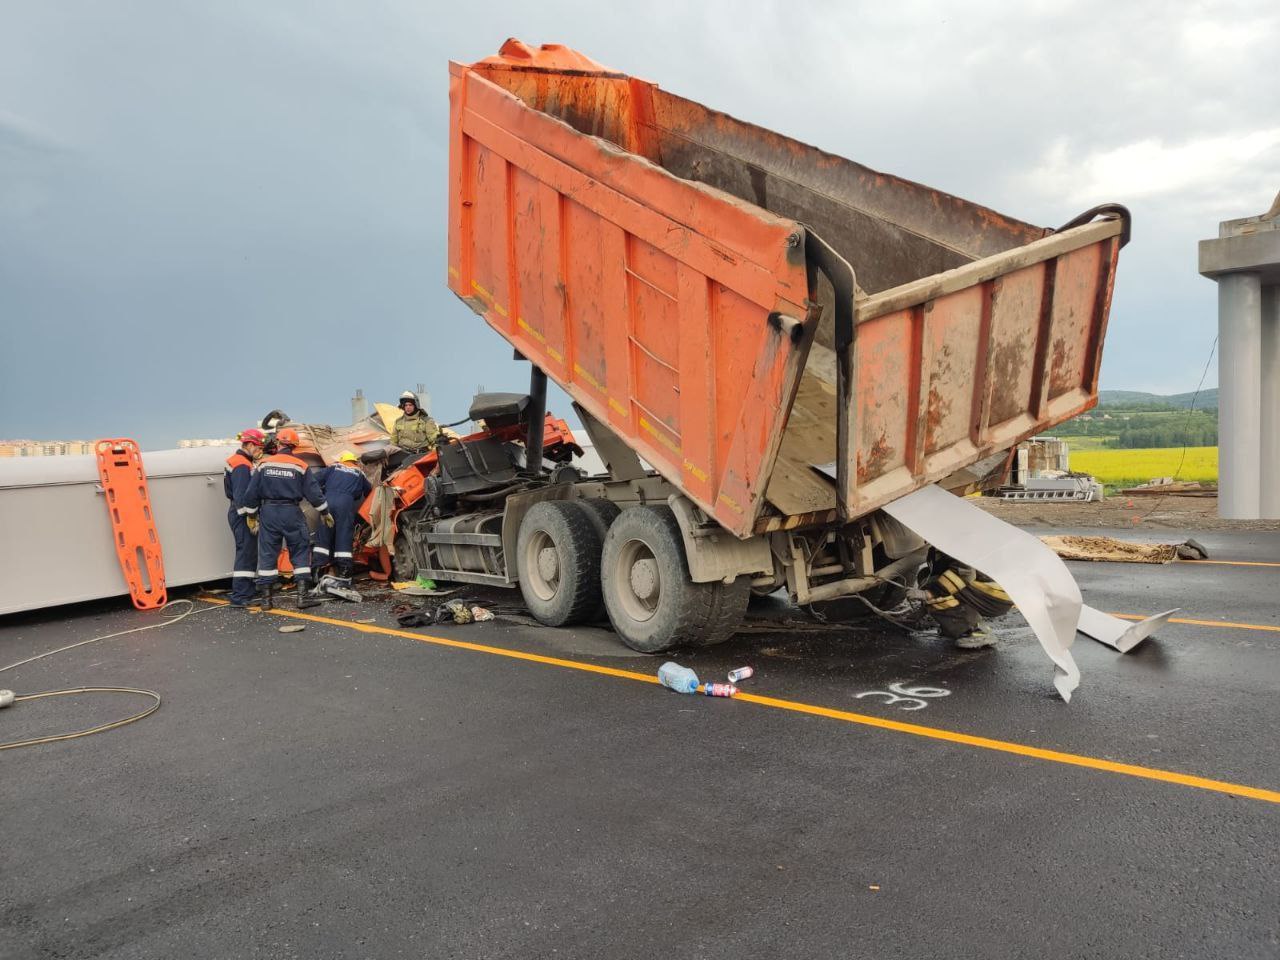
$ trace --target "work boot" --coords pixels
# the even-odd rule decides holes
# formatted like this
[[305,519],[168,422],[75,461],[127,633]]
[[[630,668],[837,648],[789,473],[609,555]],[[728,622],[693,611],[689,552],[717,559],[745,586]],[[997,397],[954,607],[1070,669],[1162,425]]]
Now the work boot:
[[264,610],[269,610],[273,609],[273,601],[275,586],[274,584],[270,584],[259,587],[256,599],[256,604]]
[[996,637],[984,624],[980,624],[954,640],[955,646],[960,649],[965,650],[981,649],[995,645]]
[[305,609],[319,605],[320,601],[310,593],[310,582],[308,578],[299,577],[297,580],[297,609]]

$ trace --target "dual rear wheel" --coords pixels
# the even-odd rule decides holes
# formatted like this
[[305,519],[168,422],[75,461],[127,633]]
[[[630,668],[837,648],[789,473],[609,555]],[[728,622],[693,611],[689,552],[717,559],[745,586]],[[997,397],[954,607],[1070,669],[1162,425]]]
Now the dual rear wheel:
[[749,578],[741,577],[731,583],[695,583],[690,579],[681,532],[672,510],[665,506],[642,506],[620,511],[616,505],[605,500],[547,501],[532,506],[520,526],[517,548],[517,573],[526,604],[539,621],[555,627],[597,619],[605,612],[622,641],[639,652],[656,653],[678,646],[707,646],[729,639],[741,621],[750,595]]

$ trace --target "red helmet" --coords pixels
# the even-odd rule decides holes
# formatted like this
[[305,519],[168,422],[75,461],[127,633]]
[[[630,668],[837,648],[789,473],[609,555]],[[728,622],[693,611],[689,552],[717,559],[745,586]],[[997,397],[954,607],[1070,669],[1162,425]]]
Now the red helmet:
[[265,441],[265,436],[263,432],[255,428],[250,428],[241,432],[238,438],[241,443],[253,443],[260,447],[264,445]]
[[294,447],[298,446],[301,442],[298,434],[293,428],[285,428],[278,431],[276,435],[276,439],[278,444]]

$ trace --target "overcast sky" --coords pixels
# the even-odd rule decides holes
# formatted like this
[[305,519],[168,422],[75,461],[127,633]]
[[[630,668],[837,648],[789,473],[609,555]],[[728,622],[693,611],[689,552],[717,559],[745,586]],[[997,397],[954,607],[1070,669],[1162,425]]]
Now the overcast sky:
[[153,449],[189,436],[228,436],[278,405],[297,419],[346,423],[354,387],[379,400],[425,381],[440,419],[460,419],[475,388],[522,389],[529,369],[445,288],[447,60],[471,61],[495,52],[506,37],[570,44],[600,62],[779,132],[1042,225],[1054,226],[1100,201],[1123,201],[1135,214],[1134,240],[1122,256],[1103,369],[1102,387],[1176,392],[1195,388],[1217,326],[1215,286],[1196,274],[1196,241],[1216,234],[1217,221],[1266,211],[1280,184],[1280,6],[1273,2],[1207,4],[1084,2],[964,3],[605,3],[252,2],[0,2],[0,437],[77,438],[132,435]]

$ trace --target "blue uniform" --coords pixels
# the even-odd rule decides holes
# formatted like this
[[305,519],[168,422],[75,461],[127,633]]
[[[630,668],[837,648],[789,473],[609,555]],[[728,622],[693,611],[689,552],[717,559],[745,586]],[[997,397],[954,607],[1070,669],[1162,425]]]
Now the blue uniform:
[[260,589],[275,585],[278,578],[278,557],[282,543],[287,546],[294,573],[300,584],[310,580],[310,534],[299,503],[304,498],[320,511],[325,512],[328,508],[316,477],[305,462],[288,452],[281,452],[262,459],[254,469],[244,500],[247,512],[257,512],[260,520],[256,584]]
[[251,601],[255,595],[254,581],[257,564],[257,536],[249,530],[245,515],[251,512],[245,505],[245,496],[251,481],[254,460],[242,448],[227,459],[224,474],[224,492],[229,502],[228,521],[234,536],[235,550],[232,574],[231,601],[238,605]]
[[313,561],[318,568],[332,561],[338,576],[350,578],[352,570],[352,554],[355,516],[360,505],[372,489],[371,483],[361,470],[342,462],[318,471],[318,479],[335,522],[333,529],[321,524],[316,533],[316,544],[313,548]]

